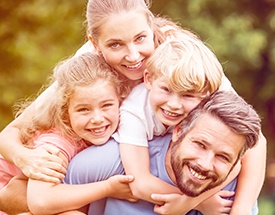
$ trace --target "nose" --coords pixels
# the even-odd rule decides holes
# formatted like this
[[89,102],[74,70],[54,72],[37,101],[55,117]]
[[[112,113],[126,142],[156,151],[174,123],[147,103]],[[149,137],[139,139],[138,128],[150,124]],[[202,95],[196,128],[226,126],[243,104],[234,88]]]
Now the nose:
[[91,123],[95,124],[99,124],[103,122],[104,121],[104,117],[102,113],[100,112],[102,111],[96,110],[98,111],[94,111],[92,115],[90,120],[91,122]]
[[170,108],[173,110],[179,109],[183,107],[181,103],[181,101],[180,96],[176,95],[172,95],[172,97],[171,95],[167,103],[167,104],[169,107]]
[[212,154],[211,153],[207,153],[205,152],[200,154],[198,159],[197,160],[197,164],[201,169],[203,171],[211,171],[215,168],[213,168],[214,164],[214,158]]
[[139,60],[140,54],[138,49],[136,45],[132,44],[128,46],[128,52],[125,57],[126,60],[130,62],[137,62],[135,61]]

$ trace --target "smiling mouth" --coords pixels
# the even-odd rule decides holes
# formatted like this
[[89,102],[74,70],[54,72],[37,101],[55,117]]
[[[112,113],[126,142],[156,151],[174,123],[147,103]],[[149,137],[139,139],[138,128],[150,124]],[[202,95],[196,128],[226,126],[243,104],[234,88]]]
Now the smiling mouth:
[[190,167],[189,168],[189,169],[192,175],[196,178],[200,180],[204,180],[208,177],[202,175],[198,173],[193,169]]
[[134,65],[126,65],[126,68],[131,69],[136,69],[140,68],[141,64],[142,66],[143,61],[143,60]]
[[108,126],[106,126],[98,128],[90,129],[93,133],[97,134],[101,134],[107,130]]
[[173,113],[169,111],[163,109],[163,113],[168,116],[173,117],[177,117],[181,115],[179,114]]

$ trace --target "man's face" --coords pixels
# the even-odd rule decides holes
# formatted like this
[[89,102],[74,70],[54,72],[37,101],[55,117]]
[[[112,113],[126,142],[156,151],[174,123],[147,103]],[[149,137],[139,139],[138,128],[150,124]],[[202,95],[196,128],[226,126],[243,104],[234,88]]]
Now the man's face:
[[[245,141],[244,136],[235,133],[219,120],[211,115],[205,114],[198,119],[196,124],[185,136],[181,142],[172,146],[171,163],[176,179],[177,185],[184,194],[192,197],[196,197],[202,193],[219,185],[225,180],[235,164],[244,145]],[[177,127],[173,135],[173,141],[177,140]]]

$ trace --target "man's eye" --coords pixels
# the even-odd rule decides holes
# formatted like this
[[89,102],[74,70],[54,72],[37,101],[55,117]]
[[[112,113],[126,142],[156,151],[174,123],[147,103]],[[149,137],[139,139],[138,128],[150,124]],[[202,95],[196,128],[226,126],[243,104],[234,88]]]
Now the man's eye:
[[223,155],[217,155],[219,158],[227,162],[230,162],[228,158],[229,157],[227,157]]

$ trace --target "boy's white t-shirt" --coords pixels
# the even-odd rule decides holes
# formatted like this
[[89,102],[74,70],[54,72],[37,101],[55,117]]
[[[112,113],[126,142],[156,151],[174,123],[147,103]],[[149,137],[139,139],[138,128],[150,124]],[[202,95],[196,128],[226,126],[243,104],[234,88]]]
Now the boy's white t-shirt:
[[113,135],[113,137],[117,142],[135,145],[148,147],[148,140],[153,139],[153,136],[160,136],[172,131],[173,127],[166,128],[159,119],[155,115],[150,104],[149,97],[149,91],[145,87],[144,82],[134,87],[130,94],[123,102],[120,108],[120,121],[118,129]]

